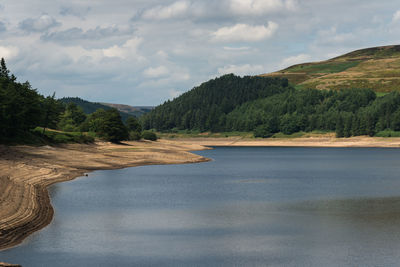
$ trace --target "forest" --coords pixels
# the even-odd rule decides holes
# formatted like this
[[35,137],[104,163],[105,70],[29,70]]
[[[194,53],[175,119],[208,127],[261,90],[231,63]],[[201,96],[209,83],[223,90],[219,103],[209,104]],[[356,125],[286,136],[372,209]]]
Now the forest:
[[255,137],[269,137],[276,133],[292,134],[301,131],[308,132],[317,130],[324,131],[335,131],[337,137],[346,137],[362,135],[374,136],[378,133],[400,131],[400,95],[396,91],[380,97],[376,96],[375,92],[369,89],[326,90],[306,89],[296,89],[289,85],[286,78],[253,77],[247,76],[243,78],[230,74],[206,82],[173,100],[156,107],[153,111],[141,117],[142,124],[145,129],[154,129],[158,131],[190,130],[220,132],[238,131],[253,132]]
[[5,60],[2,57],[0,67],[0,143],[44,143],[48,142],[53,143],[78,142],[82,143],[89,142],[93,142],[95,138],[100,138],[107,141],[116,142],[133,139],[137,140],[141,138],[156,139],[155,134],[146,132],[142,133],[142,129],[137,119],[133,116],[128,117],[124,124],[120,114],[116,109],[110,108],[106,110],[100,108],[90,114],[85,114],[82,108],[74,103],[64,104],[62,101],[55,99],[55,95],[45,97],[32,88],[29,82],[22,83],[18,82],[16,77],[8,70]]
[[205,132],[230,132],[234,131],[245,132],[253,132],[255,137],[268,138],[279,132],[288,135],[298,132],[322,131],[335,132],[337,137],[346,137],[362,135],[376,136],[390,136],[399,135],[400,127],[400,94],[395,91],[379,97],[370,89],[325,90],[307,89],[296,89],[289,84],[287,78],[267,77],[254,77],[250,76],[240,77],[230,74],[210,80],[172,100],[169,100],[138,119],[132,115],[122,120],[120,113],[114,108],[99,108],[95,110],[92,105],[89,114],[85,113],[82,107],[73,102],[66,104],[52,96],[42,96],[27,82],[21,84],[7,68],[5,61],[1,58],[0,71],[0,143],[23,143],[29,140],[42,140],[59,143],[66,142],[93,142],[95,138],[116,142],[124,140],[138,140],[142,138],[153,140],[158,139],[153,131],[172,132],[181,130]]

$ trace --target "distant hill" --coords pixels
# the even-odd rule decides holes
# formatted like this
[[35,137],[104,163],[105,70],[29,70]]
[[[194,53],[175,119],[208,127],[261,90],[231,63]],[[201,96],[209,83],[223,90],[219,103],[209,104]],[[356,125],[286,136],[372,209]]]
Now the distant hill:
[[146,113],[150,112],[154,107],[152,106],[133,106],[121,104],[104,103],[100,103],[100,104],[114,108],[115,108],[121,112],[123,112],[139,117]]
[[133,106],[115,104],[101,103],[87,101],[77,97],[65,97],[58,100],[66,104],[70,103],[74,103],[79,106],[83,109],[84,113],[89,114],[90,114],[101,108],[102,109],[107,110],[112,108],[116,108],[120,112],[121,116],[124,121],[130,116],[134,116],[139,117],[146,113],[150,111],[152,107],[131,107]]
[[400,91],[400,45],[393,45],[391,46],[383,46],[357,50],[325,61],[309,63],[298,64],[276,72],[260,75],[266,77],[280,77],[287,78],[289,82],[300,88],[327,89],[343,89],[356,88],[371,89],[377,92],[381,92]]

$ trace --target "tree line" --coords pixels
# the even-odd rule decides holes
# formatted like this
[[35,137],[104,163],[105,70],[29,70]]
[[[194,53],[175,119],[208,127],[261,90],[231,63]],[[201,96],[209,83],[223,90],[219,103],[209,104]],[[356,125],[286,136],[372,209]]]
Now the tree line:
[[[32,135],[40,134],[42,137],[46,137],[46,129],[50,128],[60,130],[67,132],[93,132],[98,137],[108,141],[116,142],[124,140],[137,139],[144,137],[148,139],[156,139],[153,133],[142,133],[142,128],[137,119],[132,116],[127,119],[125,124],[122,122],[120,114],[117,110],[112,108],[106,110],[99,109],[91,114],[84,114],[82,108],[73,103],[65,105],[60,101],[55,99],[55,95],[45,97],[32,88],[29,82],[22,83],[18,82],[15,76],[11,74],[6,65],[4,58],[2,58],[0,64],[0,143],[21,142],[32,137]],[[36,130],[40,126],[40,131]]]
[[222,131],[253,131],[256,137],[269,137],[276,133],[292,134],[301,131],[309,132],[316,130],[336,132],[337,137],[346,137],[362,135],[368,135],[372,136],[383,130],[400,131],[400,96],[398,92],[393,92],[378,98],[373,90],[366,89],[330,90],[302,89],[296,89],[290,86],[286,79],[261,77],[240,77],[230,74],[207,82],[175,99],[166,102],[141,118],[144,128],[149,129],[153,128],[159,131],[184,130],[209,131],[215,132]]
[[287,79],[253,77],[247,76],[242,78],[232,74],[228,74],[204,83],[183,94],[172,101],[167,101],[150,112],[141,117],[142,126],[146,129],[154,129],[161,131],[175,129],[186,129],[204,131],[212,131],[216,132],[225,130],[227,115],[231,112],[238,106],[249,101],[267,97],[286,91],[289,87]]

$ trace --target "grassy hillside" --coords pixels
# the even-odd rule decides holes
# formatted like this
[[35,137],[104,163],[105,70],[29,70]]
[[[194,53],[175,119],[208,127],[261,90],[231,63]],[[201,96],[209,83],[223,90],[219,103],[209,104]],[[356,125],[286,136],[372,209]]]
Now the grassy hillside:
[[320,62],[298,64],[277,72],[260,75],[268,77],[283,77],[287,79],[298,88],[326,89],[337,90],[355,88],[366,88],[374,90],[376,92],[381,92],[400,91],[400,45],[391,46],[377,47],[358,50],[352,52],[335,58]]

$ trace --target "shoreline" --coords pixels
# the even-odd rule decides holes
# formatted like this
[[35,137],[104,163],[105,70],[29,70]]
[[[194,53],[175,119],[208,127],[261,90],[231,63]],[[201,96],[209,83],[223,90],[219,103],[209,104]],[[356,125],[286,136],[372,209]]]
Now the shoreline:
[[329,136],[316,137],[285,139],[246,139],[238,137],[216,138],[196,138],[162,139],[156,142],[145,141],[129,142],[121,144],[115,144],[103,142],[88,145],[72,144],[52,147],[48,146],[37,147],[23,146],[8,147],[0,145],[0,211],[0,251],[11,248],[20,244],[30,235],[48,225],[53,219],[54,211],[47,188],[53,184],[75,179],[96,170],[108,170],[147,165],[197,163],[209,161],[209,159],[189,152],[192,151],[210,149],[209,146],[249,146],[290,147],[377,147],[400,148],[400,138],[355,137],[339,139]]
[[345,138],[337,138],[332,135],[322,135],[324,136],[312,137],[286,138],[268,138],[264,139],[258,138],[224,137],[210,138],[208,137],[204,138],[200,137],[188,138],[166,139],[169,140],[178,140],[182,142],[188,142],[203,146],[214,147],[225,146],[238,147],[242,146],[247,147],[255,146],[268,147],[338,147],[358,147],[373,148],[371,147],[380,148],[400,148],[400,138],[392,137],[375,137],[361,136]]
[[47,187],[57,183],[72,180],[86,175],[94,170],[108,170],[147,165],[196,163],[210,161],[204,157],[188,152],[208,148],[194,144],[179,144],[165,140],[155,142],[142,141],[138,142],[127,142],[123,144],[99,143],[89,145],[73,144],[53,147],[47,146],[38,147],[22,146],[9,147],[5,146],[0,146],[0,206],[0,251],[12,248],[22,243],[28,236],[50,224],[53,218],[54,213]]

